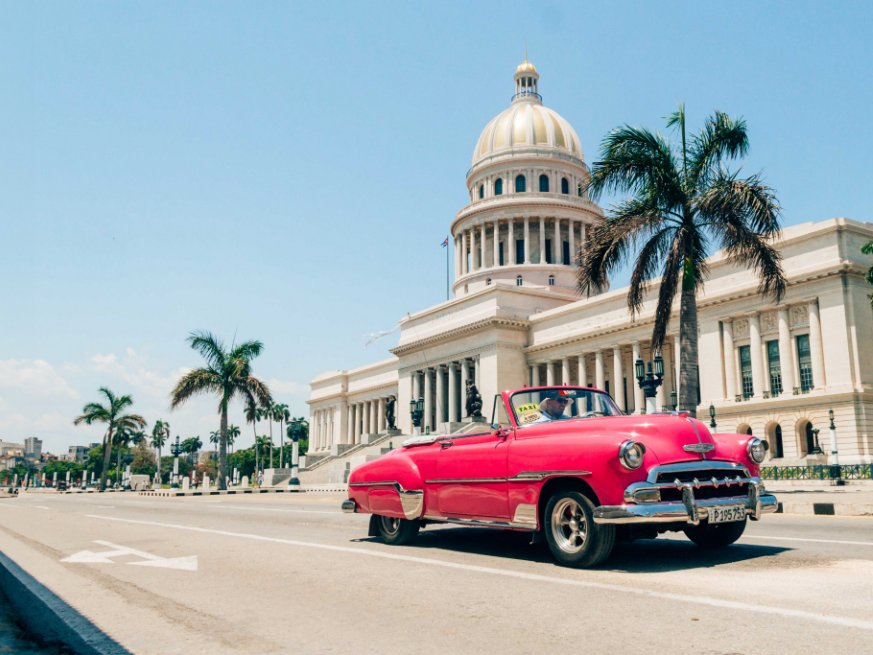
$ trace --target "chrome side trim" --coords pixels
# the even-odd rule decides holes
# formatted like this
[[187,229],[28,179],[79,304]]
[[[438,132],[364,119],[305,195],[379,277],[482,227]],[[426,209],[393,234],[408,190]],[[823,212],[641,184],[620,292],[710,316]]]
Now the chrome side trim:
[[531,504],[520,503],[516,508],[513,518],[512,523],[518,525],[526,525],[535,530],[537,526],[537,505]]
[[712,451],[716,448],[713,444],[701,443],[695,444],[688,444],[683,446],[683,451],[704,454]]
[[397,492],[405,518],[409,520],[416,519],[421,516],[423,510],[424,490],[406,490],[397,481],[376,481],[374,482],[364,482],[350,483],[349,487],[362,487],[391,486]]
[[425,484],[441,484],[464,483],[466,484],[481,483],[507,482],[507,478],[462,478],[460,479],[439,479],[425,480]]
[[704,462],[700,461],[686,462],[657,466],[649,470],[647,480],[651,483],[657,482],[658,475],[662,473],[670,473],[690,471],[705,469],[715,469],[734,472],[748,478],[750,476],[746,467],[738,463],[708,460]]
[[451,517],[447,517],[432,515],[424,515],[422,518],[429,521],[476,527],[487,527],[503,529],[510,529],[530,531],[536,526],[526,523],[517,523],[514,521],[508,521]]
[[507,480],[511,482],[532,481],[538,481],[546,478],[560,475],[575,476],[580,476],[591,475],[591,471],[579,470],[551,470],[547,471],[526,471],[520,472]]

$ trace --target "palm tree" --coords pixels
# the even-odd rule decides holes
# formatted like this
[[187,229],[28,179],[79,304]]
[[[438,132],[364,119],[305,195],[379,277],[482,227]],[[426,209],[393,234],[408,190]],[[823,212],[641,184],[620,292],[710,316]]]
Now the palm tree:
[[199,436],[195,436],[183,439],[180,445],[181,450],[189,455],[189,461],[192,465],[196,463],[193,457],[200,449],[202,447],[203,443]]
[[675,146],[661,135],[627,125],[612,132],[602,141],[602,161],[595,163],[587,190],[595,201],[603,192],[627,192],[633,195],[611,210],[605,223],[594,230],[590,240],[577,257],[577,282],[582,293],[600,292],[608,283],[608,274],[636,254],[627,300],[632,317],[639,313],[651,279],[662,273],[652,338],[652,349],[659,352],[663,346],[675,296],[680,287],[679,337],[680,345],[679,406],[696,415],[699,374],[696,294],[709,274],[707,260],[711,243],[725,249],[729,262],[754,269],[760,279],[758,293],[772,295],[778,303],[787,288],[779,253],[770,243],[780,233],[779,206],[772,190],[756,175],[744,179],[724,167],[725,162],[745,154],[749,148],[745,121],[718,112],[706,119],[703,129],[687,143],[684,104],[667,119],[667,127],[678,129],[682,142]]
[[210,443],[214,444],[214,451],[216,461],[218,458],[218,444],[220,440],[220,431],[210,431]]
[[228,444],[231,448],[231,453],[233,453],[235,440],[240,436],[240,427],[232,424],[228,426],[227,435]]
[[273,405],[272,400],[269,404],[263,405],[258,410],[258,419],[268,419],[270,434],[269,432],[270,442],[270,447],[269,456],[270,468],[273,468],[272,432],[273,410],[274,405]]
[[[861,252],[865,254],[873,254],[873,241],[869,241],[861,248]],[[871,265],[866,274],[866,280],[868,284],[873,285],[873,265]],[[873,307],[873,293],[869,296],[871,303],[871,307]]]
[[157,468],[156,472],[157,484],[161,484],[161,449],[168,439],[170,432],[170,426],[168,422],[159,419],[154,424],[150,441],[150,445],[157,450]]
[[290,412],[287,404],[274,404],[272,408],[272,419],[280,423],[280,468],[284,468],[284,425],[286,421],[290,419]]
[[256,438],[256,442],[255,446],[256,450],[256,456],[258,451],[260,451],[262,455],[261,458],[262,468],[263,466],[263,456],[267,450],[267,449],[272,450],[272,440],[270,436],[266,435],[261,435]]
[[[251,423],[253,427],[254,443],[257,443],[257,422],[260,417],[258,408],[255,402],[247,403],[244,412],[246,422]],[[258,452],[256,447],[255,450],[255,471],[258,471]]]
[[182,377],[171,394],[171,408],[178,407],[197,394],[206,392],[218,394],[219,399],[218,412],[220,416],[219,466],[219,490],[227,489],[227,446],[228,406],[235,397],[240,396],[249,404],[272,405],[272,398],[266,384],[251,374],[251,360],[262,352],[264,346],[258,341],[247,341],[226,351],[223,345],[212,333],[204,332],[192,332],[188,339],[192,348],[198,351],[207,362],[207,367],[192,370]]
[[109,466],[114,434],[120,430],[129,430],[142,429],[147,425],[144,418],[137,414],[124,414],[123,411],[134,404],[131,395],[116,396],[112,391],[105,387],[100,387],[99,392],[105,397],[107,404],[103,405],[96,402],[88,403],[83,407],[82,414],[74,419],[74,425],[85,424],[90,425],[96,422],[107,424],[107,431],[103,439],[103,463],[100,480],[100,488],[105,490],[107,473]]

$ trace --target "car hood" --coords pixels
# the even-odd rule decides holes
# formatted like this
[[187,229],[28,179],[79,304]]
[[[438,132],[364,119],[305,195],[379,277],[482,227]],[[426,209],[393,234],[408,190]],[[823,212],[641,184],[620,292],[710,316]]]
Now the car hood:
[[619,443],[628,439],[643,443],[650,457],[655,457],[661,465],[683,461],[718,458],[718,448],[708,428],[704,423],[685,414],[653,414],[580,419],[549,424],[555,427],[555,431],[570,434],[579,432],[582,428],[585,433]]

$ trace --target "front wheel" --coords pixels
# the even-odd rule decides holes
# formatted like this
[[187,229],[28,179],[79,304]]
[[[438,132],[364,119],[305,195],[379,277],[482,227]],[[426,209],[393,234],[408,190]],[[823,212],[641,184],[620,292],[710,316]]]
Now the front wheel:
[[420,527],[420,523],[415,521],[384,516],[374,516],[376,526],[379,534],[386,544],[399,545],[408,543],[414,539],[418,532]]
[[594,566],[605,560],[611,553],[615,540],[615,525],[595,524],[593,518],[594,505],[587,497],[576,491],[561,491],[552,496],[546,505],[543,523],[546,540],[553,556],[558,563],[567,566],[581,568]]
[[703,523],[696,526],[689,526],[684,528],[684,532],[689,539],[697,545],[703,548],[712,549],[722,548],[734,543],[741,537],[744,532],[746,525],[746,518],[741,521],[737,521],[710,525]]

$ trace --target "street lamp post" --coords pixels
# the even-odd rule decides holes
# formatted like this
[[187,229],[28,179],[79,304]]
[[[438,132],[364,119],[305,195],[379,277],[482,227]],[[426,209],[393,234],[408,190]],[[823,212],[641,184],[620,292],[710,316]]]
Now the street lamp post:
[[655,358],[646,365],[641,358],[637,359],[635,365],[635,371],[639,386],[644,392],[646,400],[646,414],[652,414],[657,412],[656,397],[656,390],[663,383],[664,371],[664,365],[662,357],[659,353]]
[[419,398],[410,400],[410,409],[415,435],[419,435],[420,431],[423,414],[423,407],[424,403],[423,398],[419,397]]
[[842,486],[844,482],[841,477],[841,470],[839,465],[835,423],[834,420],[834,410],[830,408],[828,413],[829,419],[829,425],[830,447],[831,460],[829,469],[830,477],[833,482],[836,486]]
[[175,442],[170,446],[171,453],[174,457],[173,466],[173,475],[171,483],[171,488],[178,488],[179,486],[178,480],[179,464],[179,456],[182,451],[179,434],[177,436]]
[[709,414],[711,418],[710,425],[711,428],[714,429],[717,427],[716,420],[716,411],[714,406],[715,405],[711,403],[709,407]]
[[299,441],[302,430],[301,421],[294,420],[291,425],[292,452],[291,461],[291,476],[288,483],[288,487],[294,489],[299,490],[300,486],[300,481],[298,477],[299,469]]

